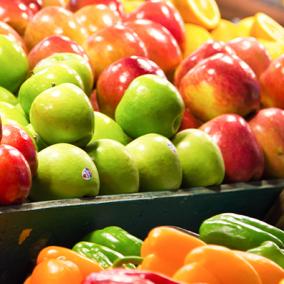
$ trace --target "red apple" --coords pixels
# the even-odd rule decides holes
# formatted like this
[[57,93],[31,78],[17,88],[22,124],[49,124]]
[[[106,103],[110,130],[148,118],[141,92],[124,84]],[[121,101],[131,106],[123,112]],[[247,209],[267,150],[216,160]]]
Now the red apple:
[[4,144],[12,146],[19,150],[24,156],[28,163],[30,167],[31,171],[32,174],[35,175],[37,168],[37,155],[36,148],[34,144],[34,143],[30,137],[24,130],[19,127],[15,125],[3,125],[1,145],[2,144]]
[[55,35],[53,35],[45,38],[36,45],[31,49],[28,55],[28,59],[30,64],[31,69],[41,60],[55,53],[68,52],[74,53],[80,55],[88,60],[89,60],[87,55],[81,46],[72,40],[65,36]]
[[249,37],[245,38],[237,38],[226,43],[235,51],[235,52],[240,58],[248,64],[255,73],[257,77],[258,79],[262,73],[267,69],[269,65],[271,60],[269,55],[268,53],[262,44],[256,39],[252,37]]
[[193,128],[197,128],[201,126],[202,122],[198,120],[198,119],[194,117],[188,108],[186,109],[185,109],[182,120],[179,130],[180,131],[186,129]]
[[148,58],[158,64],[167,75],[171,76],[175,69],[182,60],[182,54],[180,49],[175,39],[169,31],[164,27],[160,24],[149,20],[137,20],[135,21],[126,22],[125,25],[133,30],[142,39],[145,44],[146,48],[148,52]]
[[27,53],[27,48],[23,39],[12,27],[4,22],[0,21],[0,34],[2,34],[8,36],[11,40],[15,41],[18,45],[22,46],[22,47]]
[[26,160],[21,152],[15,148],[9,145],[2,144],[0,147],[0,205],[7,205],[23,203],[27,197],[30,191],[32,181],[30,168]]
[[84,28],[79,24],[75,18],[73,13],[67,10],[62,7],[53,6],[49,6],[44,8],[37,13],[31,20],[28,24],[26,29],[24,38],[29,50],[42,40],[47,37],[53,35],[64,35],[75,41],[81,45],[87,38],[87,34]]
[[264,153],[265,163],[265,173],[267,177],[274,178],[284,178],[284,110],[276,108],[267,108],[259,111],[249,122],[250,127],[255,135],[258,142],[261,146]]
[[137,9],[128,15],[127,20],[134,21],[134,20],[143,19],[151,20],[160,24],[167,28],[174,37],[182,50],[184,50],[185,46],[185,29],[183,20],[180,14],[174,6],[170,1],[156,0],[149,0],[140,5]]
[[235,113],[244,116],[258,109],[260,103],[259,84],[254,73],[248,65],[236,56],[232,56],[221,53],[219,53],[201,61],[190,70],[181,80],[179,89],[187,107],[189,108],[194,116],[203,121],[207,121],[219,115],[229,113]]
[[68,6],[68,8],[72,11],[76,11],[80,9],[85,6],[90,5],[103,4],[107,6],[112,10],[116,12],[120,15],[122,15],[124,14],[123,10],[123,6],[120,0],[70,0]]
[[141,56],[148,56],[144,43],[137,35],[133,30],[121,24],[116,25],[99,30],[91,36],[87,40],[84,45],[84,47],[90,60],[94,74],[100,75],[102,71],[112,63],[121,58],[130,56],[134,55]]
[[194,66],[202,60],[219,53],[222,53],[230,55],[235,55],[235,54],[234,50],[227,46],[225,43],[211,40],[205,43],[199,48],[194,52],[183,60],[176,69],[175,73],[174,82],[177,87],[179,87],[180,82],[187,72],[191,70]]
[[95,32],[100,29],[111,26],[119,22],[120,20],[120,16],[114,11],[107,6],[105,5],[87,5],[89,6],[85,6],[80,9],[75,13],[75,17],[79,23],[80,24],[85,28],[89,35],[93,34]]
[[257,180],[261,178],[264,170],[264,160],[263,153],[254,135],[247,122],[240,116],[232,114],[226,114],[215,118],[206,123],[201,126],[201,129],[211,136],[213,140],[219,147],[222,153],[225,165],[226,182],[246,182],[252,180]]
[[27,25],[30,20],[33,16],[34,15],[34,11],[29,8],[24,2],[23,0],[0,0],[0,21],[4,21],[5,22],[15,29],[19,34],[23,35],[25,31]]
[[132,81],[132,80],[141,75],[148,74],[154,74],[159,75],[164,78],[166,76],[160,67],[149,59],[143,57],[133,56],[130,57],[125,57],[115,62],[109,66],[103,71],[98,79],[97,86],[97,97],[99,105],[100,110],[104,113],[111,117],[114,117],[115,110],[126,89]]
[[261,90],[261,101],[265,107],[275,107],[284,108],[284,54],[277,59],[271,62],[271,63],[264,73],[260,76]]

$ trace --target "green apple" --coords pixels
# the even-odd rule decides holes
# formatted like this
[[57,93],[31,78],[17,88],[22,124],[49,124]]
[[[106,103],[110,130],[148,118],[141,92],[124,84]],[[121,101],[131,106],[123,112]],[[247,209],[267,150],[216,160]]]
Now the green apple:
[[180,186],[182,181],[182,168],[175,147],[169,139],[158,134],[147,134],[140,137],[129,143],[126,148],[132,156],[138,168],[139,174],[140,190],[143,191],[177,190]]
[[30,112],[30,121],[35,130],[46,143],[50,145],[57,143],[68,143],[77,145],[82,147],[87,145],[92,137],[94,129],[94,116],[91,104],[87,96],[82,89],[71,83],[65,83],[46,90],[36,97],[32,104]]
[[18,105],[14,105],[4,102],[0,102],[0,115],[3,121],[5,121],[5,119],[17,121],[16,122],[19,124],[23,126],[29,125],[28,124],[28,122],[25,116],[25,114],[21,107]]
[[148,74],[137,77],[133,80],[125,92],[115,111],[115,119],[122,128],[130,137],[135,138],[148,133],[157,133],[167,137],[172,137],[178,130],[180,126],[184,110],[184,103],[178,91],[168,80],[157,75]]
[[96,141],[92,144],[88,145],[86,149],[87,152],[93,160],[97,168],[99,173],[100,183],[100,194],[103,195],[116,194],[129,193],[133,193],[138,192],[139,188],[139,175],[137,167],[133,159],[126,149],[124,145],[116,141],[108,139],[101,139]]
[[125,145],[129,143],[131,139],[127,136],[120,126],[112,119],[106,115],[100,112],[95,111],[94,114],[95,123],[95,127],[93,135],[91,141],[88,143],[90,144],[99,139],[110,139],[115,140]]
[[18,103],[18,101],[16,97],[8,90],[0,86],[0,102],[4,102],[8,103],[12,105],[17,105]]
[[37,64],[33,70],[34,74],[40,71],[49,66],[56,65],[60,64],[66,66],[75,70],[80,76],[84,85],[84,89],[85,93],[89,96],[90,95],[93,88],[94,80],[94,78],[90,64],[87,59],[78,54],[65,52],[67,53],[55,53],[48,57],[43,59]]
[[6,36],[0,34],[0,67],[1,65],[0,72],[0,86],[5,88],[12,92],[16,92],[19,87],[25,79],[27,75],[29,69],[27,56],[25,52],[20,45]]
[[19,101],[28,117],[32,103],[39,94],[45,90],[63,83],[72,83],[83,89],[83,83],[81,78],[77,72],[70,68],[66,66],[60,65],[53,65],[45,68],[37,73],[33,75],[23,83],[19,91],[18,97]]
[[96,196],[99,191],[99,177],[97,169],[91,158],[89,156],[85,151],[73,145],[65,143],[60,143],[47,147],[38,153],[38,164],[37,175],[35,176],[30,194],[30,199],[34,201],[39,201],[69,198],[78,198],[86,196]]
[[220,149],[212,140],[209,135],[198,129],[187,129],[180,132],[174,137],[173,142],[176,147],[181,163],[183,172],[183,186],[189,187],[198,186],[203,186],[218,185],[222,183],[225,173],[225,168],[224,163]]

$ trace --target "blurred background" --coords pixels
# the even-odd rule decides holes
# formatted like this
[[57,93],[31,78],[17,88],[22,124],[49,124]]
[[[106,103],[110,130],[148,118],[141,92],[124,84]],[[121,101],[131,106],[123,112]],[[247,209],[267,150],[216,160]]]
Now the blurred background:
[[246,17],[256,13],[257,12],[264,12],[272,17],[284,26],[284,0],[216,0],[221,10],[223,17],[232,20],[236,20],[236,21],[240,18]]

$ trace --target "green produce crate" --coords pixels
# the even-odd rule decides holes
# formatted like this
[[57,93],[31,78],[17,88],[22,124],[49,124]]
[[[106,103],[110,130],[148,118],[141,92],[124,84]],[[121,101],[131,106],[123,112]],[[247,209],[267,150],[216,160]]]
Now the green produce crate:
[[139,237],[144,238],[150,229],[159,225],[173,225],[197,231],[200,224],[204,219],[221,212],[233,212],[263,219],[279,195],[284,186],[284,180],[267,181],[226,185],[213,188],[195,188],[173,192],[157,192],[122,195],[105,196],[89,199],[78,199],[28,203],[18,206],[0,207],[0,283],[14,284],[22,283],[24,278],[32,269],[36,256],[40,249],[48,245],[58,245],[71,246],[91,230],[111,225],[120,226]]

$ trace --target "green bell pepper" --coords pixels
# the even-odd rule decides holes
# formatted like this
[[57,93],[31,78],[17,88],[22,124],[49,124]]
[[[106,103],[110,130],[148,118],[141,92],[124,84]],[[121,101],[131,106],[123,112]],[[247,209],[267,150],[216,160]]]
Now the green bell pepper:
[[102,268],[106,269],[112,267],[113,263],[119,259],[123,258],[124,257],[122,254],[107,247],[102,245],[90,242],[89,242],[82,241],[76,244],[75,244],[73,248],[71,249],[82,255],[86,256],[86,257],[95,261],[100,264]]
[[199,229],[200,238],[207,243],[223,245],[228,247],[232,249],[244,250],[248,250],[256,247],[260,245],[266,241],[271,241],[281,247],[284,246],[283,242],[284,238],[284,232],[277,228],[256,219],[236,214],[230,213],[224,213],[212,217],[204,221],[201,225]]
[[83,239],[84,241],[96,243],[107,247],[111,249],[120,253],[125,256],[140,256],[140,253],[142,242],[143,241],[130,234],[122,228],[115,226],[110,226],[99,230],[96,230],[90,233]]
[[283,268],[284,268],[284,251],[277,245],[273,242],[269,241],[267,241],[255,248],[248,250],[248,252],[263,256],[273,261]]

